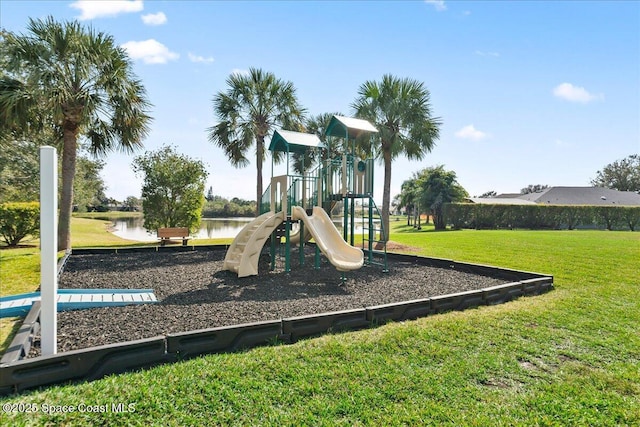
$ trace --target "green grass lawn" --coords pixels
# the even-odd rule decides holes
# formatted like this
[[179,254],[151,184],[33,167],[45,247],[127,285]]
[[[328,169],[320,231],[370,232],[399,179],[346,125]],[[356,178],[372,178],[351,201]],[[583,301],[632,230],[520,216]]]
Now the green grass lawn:
[[433,316],[409,322],[393,323],[370,330],[325,336],[291,345],[276,345],[235,354],[213,355],[139,372],[112,376],[90,383],[59,386],[2,399],[3,403],[23,403],[64,405],[134,403],[135,412],[126,414],[109,413],[37,414],[0,414],[0,425],[83,425],[90,424],[113,425],[394,425],[549,426],[640,425],[640,267],[640,233],[589,231],[464,231],[434,232],[427,227],[419,233],[397,221],[393,223],[391,238],[419,254],[554,274],[556,290],[544,295],[520,299],[506,304]]
[[111,219],[130,218],[143,218],[143,212],[130,212],[110,211],[107,212],[76,212],[72,214],[74,218],[104,219],[105,218]]

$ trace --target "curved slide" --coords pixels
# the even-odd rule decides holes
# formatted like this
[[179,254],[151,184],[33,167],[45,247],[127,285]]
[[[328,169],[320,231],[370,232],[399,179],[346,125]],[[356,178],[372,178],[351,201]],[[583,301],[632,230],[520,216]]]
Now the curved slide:
[[302,220],[305,225],[305,231],[308,229],[316,243],[327,258],[339,271],[347,271],[359,269],[363,266],[364,260],[364,255],[362,250],[354,247],[345,242],[329,216],[321,207],[313,207],[313,216],[308,216],[302,207],[297,206],[292,207],[292,215],[293,219]]

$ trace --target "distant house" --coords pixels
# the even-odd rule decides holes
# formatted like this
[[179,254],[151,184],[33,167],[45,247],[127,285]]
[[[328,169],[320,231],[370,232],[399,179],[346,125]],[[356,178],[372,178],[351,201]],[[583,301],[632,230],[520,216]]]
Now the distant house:
[[521,199],[513,197],[514,198],[505,198],[497,196],[492,198],[467,198],[466,200],[473,203],[480,204],[493,204],[516,205],[535,205],[536,203],[532,201],[528,200]]
[[640,206],[640,194],[629,191],[620,191],[612,189],[597,187],[550,187],[541,192],[522,194],[507,193],[499,195],[493,198],[469,198],[468,200],[473,203],[496,204],[540,204],[563,205],[597,205]]

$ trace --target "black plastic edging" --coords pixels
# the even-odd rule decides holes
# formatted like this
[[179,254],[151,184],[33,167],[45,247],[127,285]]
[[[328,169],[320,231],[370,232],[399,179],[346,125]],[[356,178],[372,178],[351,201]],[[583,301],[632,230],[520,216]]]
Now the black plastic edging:
[[347,310],[295,317],[282,319],[282,335],[289,336],[291,341],[294,342],[301,338],[321,335],[330,331],[335,332],[341,331],[362,329],[369,326],[366,314],[366,309],[353,309]]
[[373,324],[382,324],[391,321],[411,320],[428,316],[434,313],[431,304],[431,298],[426,298],[396,303],[392,303],[369,307],[366,308],[367,320]]
[[28,356],[34,337],[39,331],[40,326],[39,321],[41,302],[37,301],[33,303],[31,308],[24,320],[22,324],[5,353],[0,361],[0,364],[10,364]]
[[253,323],[200,330],[188,332],[171,334],[166,336],[168,354],[175,354],[178,359],[184,359],[204,354],[223,352],[230,352],[254,347],[267,344],[280,336],[282,332],[281,320],[258,322]]
[[18,361],[0,368],[0,394],[10,388],[16,391],[73,380],[94,380],[110,374],[126,372],[138,368],[148,367],[168,361],[165,337],[156,337],[124,343],[113,344],[56,354]]

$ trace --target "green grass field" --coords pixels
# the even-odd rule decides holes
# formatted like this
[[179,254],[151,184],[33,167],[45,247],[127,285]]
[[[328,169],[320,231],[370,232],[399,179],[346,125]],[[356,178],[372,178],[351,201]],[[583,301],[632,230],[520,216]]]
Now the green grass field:
[[[589,426],[640,425],[640,237],[640,233],[595,231],[464,231],[434,232],[428,229],[418,232],[394,221],[391,238],[419,254],[554,274],[556,290],[544,295],[524,298],[506,304],[438,315],[409,322],[393,323],[370,330],[324,336],[290,345],[275,345],[235,354],[213,355],[139,372],[112,376],[90,383],[58,386],[6,398],[1,402],[35,404],[39,414],[0,413],[1,425],[351,425]],[[43,414],[44,405],[105,405],[129,403],[135,412]],[[0,250],[3,270],[38,270],[26,260],[23,266]],[[85,238],[99,246],[103,246],[88,233]]]

